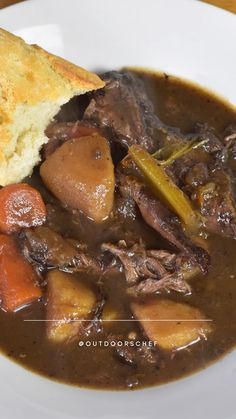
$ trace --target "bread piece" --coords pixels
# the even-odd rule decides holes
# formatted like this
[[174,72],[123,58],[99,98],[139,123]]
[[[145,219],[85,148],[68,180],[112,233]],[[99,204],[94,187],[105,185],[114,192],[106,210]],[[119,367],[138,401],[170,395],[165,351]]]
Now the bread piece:
[[47,138],[44,133],[45,129],[64,103],[74,96],[103,87],[104,83],[99,77],[61,58],[51,54],[39,47],[26,44],[22,39],[0,28],[0,186],[20,181],[31,173],[33,168],[40,160],[39,150],[43,144],[47,142]]

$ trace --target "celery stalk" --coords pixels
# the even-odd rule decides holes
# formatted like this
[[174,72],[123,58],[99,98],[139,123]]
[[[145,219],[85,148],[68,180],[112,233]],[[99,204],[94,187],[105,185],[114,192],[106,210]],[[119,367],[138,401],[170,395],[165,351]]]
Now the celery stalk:
[[186,227],[193,229],[199,227],[199,215],[193,208],[189,198],[178,187],[167,174],[162,166],[157,161],[157,160],[141,147],[142,146],[134,145],[129,148],[128,154],[136,164],[143,174],[147,182],[155,193],[167,203],[171,208],[180,218],[182,220]]

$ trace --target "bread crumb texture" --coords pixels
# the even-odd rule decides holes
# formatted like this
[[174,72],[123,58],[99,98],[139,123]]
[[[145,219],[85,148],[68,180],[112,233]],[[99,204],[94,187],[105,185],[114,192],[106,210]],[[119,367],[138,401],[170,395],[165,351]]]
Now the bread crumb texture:
[[20,181],[31,173],[33,168],[40,160],[40,149],[48,139],[43,132],[64,103],[68,102],[71,97],[104,87],[104,83],[99,77],[61,58],[47,52],[38,46],[26,44],[22,39],[0,28],[0,185],[3,186]]

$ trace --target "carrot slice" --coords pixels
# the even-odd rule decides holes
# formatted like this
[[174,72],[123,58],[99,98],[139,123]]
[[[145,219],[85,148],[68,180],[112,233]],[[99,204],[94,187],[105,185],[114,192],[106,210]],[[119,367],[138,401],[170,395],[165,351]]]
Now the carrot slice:
[[0,191],[0,231],[7,234],[18,231],[22,228],[30,227],[40,225],[44,223],[46,219],[46,207],[39,192],[27,184],[22,183],[20,184],[14,184],[3,187]]
[[25,258],[21,254],[16,245],[14,238],[6,235],[0,235],[0,287],[1,307],[6,311],[15,311],[25,305],[41,297],[42,293],[40,288],[36,286],[37,276],[33,268]]

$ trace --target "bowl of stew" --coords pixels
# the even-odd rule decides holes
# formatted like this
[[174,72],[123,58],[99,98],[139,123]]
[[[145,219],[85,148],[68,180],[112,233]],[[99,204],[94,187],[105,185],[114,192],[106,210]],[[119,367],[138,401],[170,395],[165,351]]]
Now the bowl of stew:
[[[0,321],[0,345],[6,388],[6,413],[13,393],[24,415],[28,405],[31,416],[44,412],[47,417],[101,417],[150,417],[160,405],[160,414],[162,418],[185,417],[190,410],[195,418],[204,407],[207,417],[231,418],[234,413],[232,391],[224,392],[222,386],[232,386],[236,383],[233,365],[236,336],[236,276],[236,219],[235,188],[236,128],[235,53],[227,39],[234,40],[235,17],[197,2],[181,1],[175,2],[151,1],[147,9],[142,2],[127,1],[126,11],[104,2],[91,1],[86,5],[71,0],[64,12],[64,1],[42,3],[34,1],[11,8],[11,22],[7,9],[1,13],[3,25],[31,42],[36,42],[47,48],[96,71],[106,83],[103,89],[73,99],[64,106],[46,131],[48,142],[41,151],[42,160],[31,176],[16,186],[0,189],[1,231],[8,234],[0,237],[2,251],[1,260],[2,279]],[[89,27],[91,38],[81,37],[85,28]],[[225,416],[221,408],[221,402],[227,405]],[[26,26],[25,19],[30,17],[32,24]],[[6,205],[13,212],[4,214]],[[56,24],[51,24],[56,9]],[[35,282],[33,288],[25,277]],[[77,25],[78,13],[83,17]],[[18,10],[23,13],[18,21]],[[182,413],[183,402],[187,411]]]

